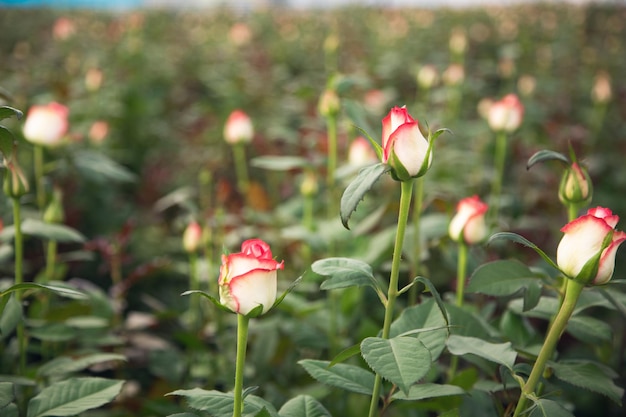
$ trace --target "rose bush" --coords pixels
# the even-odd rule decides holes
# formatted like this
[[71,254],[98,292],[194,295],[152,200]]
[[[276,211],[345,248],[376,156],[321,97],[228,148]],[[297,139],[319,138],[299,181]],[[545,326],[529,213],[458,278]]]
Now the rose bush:
[[462,241],[468,244],[475,244],[481,241],[487,236],[488,230],[485,221],[485,215],[488,210],[488,205],[481,200],[476,194],[475,196],[465,198],[459,201],[457,205],[456,214],[452,219],[449,226],[449,235],[453,240],[458,242]]
[[557,248],[557,264],[563,273],[569,277],[583,283],[603,284],[609,281],[613,274],[615,263],[615,255],[620,244],[626,240],[626,233],[615,229],[620,217],[613,215],[612,210],[602,207],[597,207],[588,210],[587,214],[583,215],[564,226],[561,230],[564,234]]
[[277,286],[277,269],[284,269],[284,261],[278,262],[272,258],[272,253],[268,244],[260,239],[251,239],[242,243],[241,252],[222,256],[222,264],[220,268],[219,287],[220,303],[235,313],[247,315],[259,306],[262,306],[261,314],[266,313],[273,305],[276,300]]

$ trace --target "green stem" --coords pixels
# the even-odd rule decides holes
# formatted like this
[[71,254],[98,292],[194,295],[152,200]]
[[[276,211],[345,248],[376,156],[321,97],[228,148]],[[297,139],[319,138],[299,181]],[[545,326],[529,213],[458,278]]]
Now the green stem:
[[233,417],[241,417],[243,409],[243,382],[246,352],[248,332],[249,318],[246,316],[239,314],[237,316],[238,321],[237,334],[236,373],[235,374],[234,401],[234,406]]
[[[189,286],[191,290],[199,290],[200,288],[198,274],[198,257],[196,253],[189,253]],[[201,322],[200,299],[196,296],[191,296],[190,299],[190,312],[192,327],[195,330],[199,330],[201,326]]]
[[36,198],[37,206],[40,210],[44,210],[46,202],[44,186],[43,179],[43,147],[40,145],[34,145],[34,169],[36,192]]
[[[382,333],[382,339],[388,339],[389,337],[391,324],[394,316],[394,307],[396,299],[398,295],[398,283],[403,243],[409,214],[413,188],[413,180],[401,182],[401,192],[400,205],[398,217],[397,231],[395,239],[390,279]],[[377,414],[379,397],[382,384],[382,377],[377,373],[370,403],[369,417],[373,417]]]
[[[413,199],[414,206],[413,207],[413,244],[414,250],[413,250],[415,258],[412,267],[409,279],[412,280],[419,275],[421,259],[421,215],[423,208],[424,180],[422,176],[415,180],[415,193]],[[417,301],[417,286],[412,286],[409,291],[408,300],[408,305],[414,305]]]
[[497,133],[495,152],[495,159],[494,163],[496,172],[492,189],[492,214],[491,218],[492,222],[497,222],[501,201],[502,185],[503,181],[507,148],[507,138],[505,132],[502,131]]
[[568,279],[567,287],[563,302],[547,334],[542,347],[528,379],[522,388],[521,396],[514,413],[513,417],[518,417],[525,411],[527,401],[533,394],[542,374],[543,374],[547,361],[553,356],[557,343],[561,336],[574,310],[579,297],[584,287],[584,285],[572,280]]
[[327,190],[327,213],[329,219],[336,215],[337,199],[335,195],[335,174],[337,163],[337,119],[335,115],[331,115],[326,118],[327,128],[327,176],[326,180]]
[[237,183],[239,192],[247,199],[248,198],[249,180],[247,168],[247,161],[245,151],[245,145],[242,143],[238,143],[233,146],[234,157],[235,161],[235,166],[237,178]]
[[462,307],[464,299],[464,291],[466,278],[467,260],[468,246],[462,239],[459,243],[459,248],[457,270],[457,276],[456,299],[456,304],[458,307]]
[[567,204],[568,214],[568,222],[570,222],[574,220],[578,217],[578,213],[579,207],[577,204],[571,203]]
[[46,281],[50,281],[50,280],[54,279],[56,266],[57,250],[57,242],[50,239],[47,243],[46,266],[46,270],[45,277]]
[[[314,219],[314,205],[315,201],[313,196],[308,196],[304,196],[303,202],[303,206],[302,221],[303,226],[307,232],[311,232],[315,230]],[[311,247],[309,243],[305,241],[303,244],[303,259],[305,265],[309,265],[311,261]]]
[[[14,231],[15,259],[15,284],[17,285],[23,283],[23,238],[21,226],[21,208],[19,198],[12,198],[13,208]],[[26,363],[26,339],[23,319],[22,321],[21,319],[16,329],[18,338],[19,356],[19,374],[23,376],[25,371]],[[21,292],[16,290],[15,295],[16,301],[21,304]]]

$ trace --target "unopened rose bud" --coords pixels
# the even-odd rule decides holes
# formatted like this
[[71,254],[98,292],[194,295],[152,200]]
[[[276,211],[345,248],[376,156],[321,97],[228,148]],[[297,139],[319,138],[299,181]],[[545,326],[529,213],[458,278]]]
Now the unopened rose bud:
[[489,110],[488,119],[489,125],[494,132],[502,131],[510,133],[518,129],[522,123],[524,111],[524,107],[518,97],[514,94],[509,94],[500,100],[493,103]]
[[300,185],[300,192],[303,196],[307,197],[311,197],[315,196],[318,192],[319,187],[317,178],[314,172],[310,171],[306,171],[304,175],[303,179]]
[[593,101],[597,103],[606,103],[610,101],[612,97],[612,92],[611,81],[610,77],[606,72],[602,71],[596,76],[591,95]]
[[94,92],[99,90],[102,84],[104,78],[103,73],[100,69],[96,68],[90,68],[85,75],[85,86],[89,92]]
[[46,208],[44,212],[43,217],[44,222],[52,224],[59,224],[63,223],[65,219],[65,215],[62,200],[62,191],[56,187],[53,192],[52,198],[50,202]]
[[450,38],[449,43],[450,50],[454,53],[458,55],[462,55],[466,51],[467,47],[467,37],[465,32],[462,28],[458,28],[453,30]]
[[16,160],[12,159],[7,161],[6,158],[4,163],[5,167],[5,174],[3,188],[4,192],[8,197],[15,198],[19,198],[29,192],[29,184],[24,174]]
[[340,100],[337,94],[334,90],[328,89],[322,93],[319,100],[318,107],[319,114],[324,117],[332,117],[336,116],[339,112],[340,108]]
[[249,116],[241,110],[234,110],[229,116],[225,124],[224,133],[224,137],[227,143],[232,144],[251,142],[254,135],[254,131],[252,122]]
[[576,163],[574,163],[564,172],[559,189],[559,198],[562,203],[567,204],[577,204],[589,202],[592,196],[592,184],[587,170]]
[[433,88],[439,81],[439,74],[437,68],[433,65],[429,64],[421,67],[417,74],[417,82],[420,88],[427,90]]
[[455,242],[463,242],[467,244],[475,244],[481,242],[487,236],[488,230],[485,220],[485,215],[488,210],[488,205],[482,201],[476,196],[461,199],[457,205],[456,213],[449,225],[449,235]]
[[200,247],[202,240],[203,231],[201,225],[195,221],[191,221],[183,233],[183,246],[184,250],[188,253],[193,253],[197,252]]
[[52,102],[47,105],[36,105],[31,107],[27,114],[26,120],[23,129],[23,135],[29,142],[46,146],[54,146],[60,144],[68,128],[68,115],[69,111],[67,107],[56,102]]
[[360,167],[373,164],[377,161],[377,156],[374,150],[368,140],[361,136],[355,138],[351,144],[348,151],[348,163],[353,166],[357,166]]
[[105,121],[99,120],[94,122],[90,128],[88,135],[90,142],[94,144],[98,144],[102,143],[108,134],[109,128],[109,124]]
[[536,78],[530,75],[523,75],[518,79],[517,87],[521,95],[526,97],[531,96],[534,92],[536,88],[537,83]]
[[463,66],[459,64],[452,64],[442,73],[442,79],[444,83],[449,86],[455,86],[460,84],[464,82],[465,76],[465,71]]

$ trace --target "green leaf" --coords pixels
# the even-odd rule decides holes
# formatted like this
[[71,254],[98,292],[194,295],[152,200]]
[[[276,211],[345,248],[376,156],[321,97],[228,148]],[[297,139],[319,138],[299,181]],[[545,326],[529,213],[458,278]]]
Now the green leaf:
[[18,409],[16,404],[12,403],[5,406],[7,407],[2,408],[2,417],[19,417]]
[[577,315],[570,318],[567,324],[566,331],[577,339],[585,343],[592,345],[596,345],[605,342],[611,342],[613,333],[611,327],[607,322],[592,317],[581,315]]
[[56,283],[42,284],[29,282],[14,285],[6,289],[4,292],[0,293],[0,297],[13,292],[21,290],[36,289],[41,289],[45,290],[50,291],[60,296],[73,299],[85,299],[87,298],[86,294],[72,288],[68,285],[64,283]]
[[551,363],[550,365],[554,372],[555,377],[572,385],[606,396],[616,403],[621,406],[621,399],[624,393],[623,389],[615,385],[612,379],[615,376],[610,368],[606,370],[594,362],[588,361],[572,361],[568,362]]
[[311,167],[311,163],[305,158],[293,156],[262,156],[251,159],[251,166],[269,170],[280,171],[286,171]]
[[353,356],[360,354],[361,351],[360,344],[356,344],[352,346],[345,349],[335,356],[331,362],[329,366],[334,366],[335,364],[343,362]]
[[408,393],[398,392],[393,395],[394,399],[402,400],[417,401],[425,399],[458,395],[465,395],[466,393],[460,386],[430,383],[424,383],[422,384],[416,384],[411,386]]
[[14,400],[14,387],[13,383],[9,382],[0,382],[0,409],[5,407]]
[[417,283],[422,283],[425,287],[431,293],[447,324],[449,324],[449,320],[447,311],[443,302],[435,286],[428,278],[422,277],[416,277],[411,284],[408,285],[399,292],[401,294]]
[[[57,242],[78,243],[83,243],[86,239],[81,233],[74,229],[64,225],[46,223],[42,221],[34,219],[27,219],[22,222],[21,228],[23,234],[49,240],[52,240]],[[0,233],[0,240],[7,241],[13,239],[15,231],[14,224],[3,229]]]
[[407,395],[410,387],[427,374],[431,367],[432,363],[430,352],[420,341],[415,338],[409,337],[397,337],[390,339],[385,339],[374,337],[368,337],[361,342],[361,352],[363,357],[370,367],[372,369],[383,378],[395,384]]
[[534,402],[534,405],[527,417],[573,417],[575,416],[565,409],[559,402],[551,400],[545,399],[539,399]]
[[192,413],[186,412],[182,413],[178,413],[169,415],[166,417],[200,417],[197,415]]
[[109,361],[125,361],[126,357],[120,354],[106,353],[98,353],[89,355],[81,357],[60,356],[55,358],[41,366],[37,371],[37,375],[44,377],[48,377],[56,375],[63,375],[83,370],[93,365]]
[[326,410],[322,404],[314,398],[308,395],[299,395],[291,399],[282,406],[278,413],[279,413],[280,417],[332,417],[330,413]]
[[346,229],[349,229],[348,222],[352,214],[356,209],[360,201],[364,198],[365,194],[369,191],[377,180],[385,173],[391,170],[391,167],[386,164],[378,163],[360,170],[356,178],[348,185],[341,198],[340,215],[342,223]]
[[5,127],[0,125],[0,151],[3,155],[6,160],[10,159],[13,154],[14,150],[14,142],[15,140],[12,132]]
[[4,338],[4,336],[11,334],[18,324],[23,318],[22,308],[21,304],[14,296],[8,297],[8,299],[0,315],[0,339]]
[[330,362],[318,360],[306,359],[298,362],[308,372],[310,376],[322,383],[349,391],[366,395],[371,395],[374,385],[375,378],[374,374],[362,368],[356,366],[345,364],[338,364],[330,367]]
[[537,283],[538,279],[532,271],[527,266],[516,260],[498,260],[481,265],[475,270],[470,279],[467,289],[468,292],[472,292],[495,296],[509,296],[518,293],[519,291]]
[[[234,398],[232,393],[224,393],[213,390],[209,391],[198,388],[187,390],[177,390],[165,395],[175,395],[185,397],[189,406],[194,409],[207,412],[211,415],[217,417],[230,417],[233,413]],[[264,400],[258,397],[249,395],[244,400],[244,409],[243,416],[248,417],[256,417],[264,408],[269,412],[269,416],[278,417],[277,413],[271,404]]]
[[537,281],[530,283],[525,287],[523,303],[523,310],[527,311],[531,310],[536,307],[541,297],[542,287],[541,283],[537,279]]
[[281,304],[285,297],[294,290],[296,286],[300,283],[304,276],[300,276],[290,284],[290,286],[279,296],[277,298],[271,308],[272,309],[276,307],[280,304]]
[[512,348],[510,342],[497,344],[487,342],[481,339],[455,335],[451,335],[447,341],[448,350],[454,355],[460,356],[468,354],[472,354],[487,360],[504,366],[510,370],[512,370],[517,354]]
[[540,150],[534,154],[530,157],[527,163],[527,169],[529,169],[534,165],[541,162],[552,160],[556,160],[562,162],[568,166],[571,164],[569,159],[564,155],[560,153],[554,151],[546,150]]
[[358,126],[353,126],[362,133],[368,140],[373,147],[376,153],[379,160],[382,160],[383,150],[380,144],[371,137],[367,132],[367,131],[362,128]]
[[123,166],[108,157],[102,153],[88,150],[82,150],[74,153],[74,162],[77,168],[87,177],[91,180],[98,183],[105,183],[110,181],[127,183],[136,181],[136,175]]
[[75,378],[59,382],[42,390],[41,392],[29,401],[27,417],[62,416],[74,416],[91,409],[99,407],[112,401],[119,393],[125,381],[101,378],[89,377],[84,378]]
[[538,254],[550,265],[555,269],[560,271],[559,267],[554,263],[550,257],[537,246],[523,237],[517,234],[509,232],[500,232],[491,236],[486,244],[488,245],[492,242],[499,239],[503,239],[510,240],[528,247],[534,250]]
[[448,335],[447,323],[441,311],[433,299],[430,299],[418,305],[404,309],[400,316],[392,323],[390,331],[390,337],[395,337],[417,329],[434,328],[442,328],[439,330],[434,330],[417,334],[413,337],[422,342],[430,352],[433,361],[437,359],[445,347],[445,341]]
[[23,112],[17,109],[13,108],[9,106],[0,106],[0,120],[2,120],[15,116],[18,120],[22,118],[23,116]]
[[220,303],[220,301],[211,295],[203,291],[199,290],[189,290],[182,293],[181,296],[185,296],[189,295],[196,294],[203,296],[208,299],[217,307],[223,311],[224,311],[231,313],[235,313],[227,307]]
[[331,277],[322,283],[320,288],[326,290],[350,287],[355,286],[371,286],[377,291],[381,290],[378,282],[374,276],[371,266],[364,262],[354,259],[337,257],[335,258],[326,258],[314,262],[311,266],[312,271],[319,275]]

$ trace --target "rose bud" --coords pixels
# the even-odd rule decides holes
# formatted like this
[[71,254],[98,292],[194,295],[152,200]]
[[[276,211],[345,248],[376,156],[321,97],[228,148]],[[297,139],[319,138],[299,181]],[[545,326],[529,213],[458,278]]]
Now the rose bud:
[[351,165],[360,167],[370,165],[377,161],[377,157],[376,153],[372,147],[368,140],[361,136],[359,136],[352,141],[348,150],[348,163]]
[[54,146],[60,143],[68,128],[68,114],[69,112],[67,107],[56,102],[52,102],[47,105],[36,105],[31,107],[28,113],[23,129],[23,135],[29,141],[36,144],[47,146]]
[[4,159],[4,163],[6,170],[3,186],[3,190],[6,195],[12,198],[19,198],[30,191],[28,181],[17,161],[14,157],[8,160]]
[[405,107],[394,107],[382,121],[382,147],[383,151],[382,162],[392,166],[394,178],[405,181],[413,177],[417,177],[423,175],[430,166],[432,155],[428,140],[422,134],[419,128],[418,122],[410,116]]
[[489,109],[488,118],[489,127],[494,131],[512,132],[519,128],[523,120],[524,108],[518,97],[514,94],[508,94],[500,100],[493,103]]
[[475,244],[480,242],[487,236],[488,230],[485,221],[485,215],[488,210],[488,205],[482,201],[476,194],[475,196],[465,198],[459,201],[457,205],[456,212],[450,223],[448,231],[451,238],[457,242],[463,242],[467,244]]
[[319,100],[318,107],[319,114],[324,117],[332,117],[336,116],[339,112],[340,108],[340,100],[337,94],[334,90],[328,89],[322,93]]
[[626,233],[614,229],[620,218],[609,209],[600,207],[596,207],[564,226],[561,230],[564,234],[557,248],[557,264],[563,273],[575,280],[584,284],[604,284],[610,280],[614,271],[615,258],[618,247],[626,238]]
[[429,64],[421,67],[417,73],[417,82],[419,86],[423,89],[427,90],[435,86],[439,80],[439,74],[436,66]]
[[591,200],[592,192],[592,183],[587,170],[576,163],[574,163],[565,171],[560,184],[559,191],[559,198],[562,203],[567,204],[573,203],[577,204],[589,202]]
[[193,221],[188,224],[183,234],[183,246],[184,250],[188,253],[195,253],[199,248],[202,242],[202,238],[203,232],[202,227],[195,221]]
[[229,115],[224,128],[224,137],[227,143],[232,144],[251,142],[254,134],[253,123],[247,114],[240,110],[235,110]]
[[222,264],[220,268],[219,287],[220,303],[235,313],[247,315],[262,305],[261,315],[266,313],[273,305],[276,300],[277,286],[277,269],[284,269],[284,261],[279,263],[273,259],[269,245],[260,239],[251,239],[242,243],[241,252],[228,255],[222,255]]

